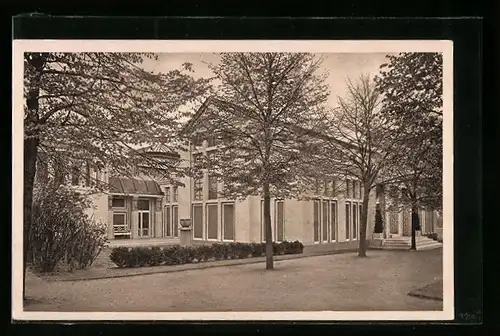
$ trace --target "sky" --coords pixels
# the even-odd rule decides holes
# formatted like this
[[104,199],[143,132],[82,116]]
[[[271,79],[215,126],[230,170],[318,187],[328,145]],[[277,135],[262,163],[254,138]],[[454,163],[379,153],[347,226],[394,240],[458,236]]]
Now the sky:
[[[386,62],[386,57],[387,53],[327,53],[325,54],[320,54],[324,59],[321,70],[328,71],[329,75],[326,81],[330,88],[331,92],[328,103],[333,109],[337,104],[338,96],[344,96],[346,93],[346,80],[350,78],[355,81],[362,74],[375,76],[378,73],[380,65]],[[181,67],[183,63],[188,62],[193,64],[193,77],[212,77],[213,73],[209,69],[207,63],[217,63],[219,58],[216,54],[210,53],[162,53],[157,61],[153,60],[146,60],[143,65],[148,71],[165,72]]]

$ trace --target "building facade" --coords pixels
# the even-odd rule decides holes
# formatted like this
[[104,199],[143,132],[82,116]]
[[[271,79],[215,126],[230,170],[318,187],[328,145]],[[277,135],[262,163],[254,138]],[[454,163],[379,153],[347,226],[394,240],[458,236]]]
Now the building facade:
[[[183,177],[176,186],[141,174],[131,178],[116,176],[107,169],[84,162],[70,169],[70,173],[59,177],[62,183],[68,183],[81,192],[87,192],[100,183],[107,185],[107,191],[89,194],[95,205],[88,211],[93,217],[107,225],[107,236],[111,241],[126,240],[138,241],[154,239],[171,241],[179,238],[180,220],[189,220],[192,224],[192,237],[193,241],[218,242],[265,242],[263,211],[263,200],[258,196],[250,196],[242,200],[234,200],[221,197],[222,183],[205,172],[197,178]],[[308,194],[296,199],[271,199],[271,210],[272,236],[274,241],[293,241],[298,240],[307,245],[316,244],[352,242],[359,240],[363,193],[361,182],[354,179],[317,181]],[[376,205],[382,206],[384,222],[384,238],[411,235],[411,213],[407,211],[390,212],[385,210],[385,195],[374,189],[370,191],[368,208],[367,239],[371,239],[374,228]],[[182,165],[193,166],[198,155],[206,155],[217,149],[217,138],[213,136],[198,137],[189,144],[187,151],[173,154],[150,148],[145,150],[142,154],[159,157],[179,159]],[[434,212],[421,212],[422,233],[436,232],[438,219]],[[47,167],[40,166],[38,170],[39,179],[46,179]],[[56,168],[53,175],[58,176]]]

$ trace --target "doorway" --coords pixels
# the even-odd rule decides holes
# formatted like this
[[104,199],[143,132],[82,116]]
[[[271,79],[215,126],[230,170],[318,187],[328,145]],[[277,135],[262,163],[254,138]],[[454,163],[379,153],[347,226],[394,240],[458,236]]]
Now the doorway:
[[138,237],[151,237],[150,227],[151,228],[150,205],[150,201],[146,199],[140,199],[137,201],[138,219]]

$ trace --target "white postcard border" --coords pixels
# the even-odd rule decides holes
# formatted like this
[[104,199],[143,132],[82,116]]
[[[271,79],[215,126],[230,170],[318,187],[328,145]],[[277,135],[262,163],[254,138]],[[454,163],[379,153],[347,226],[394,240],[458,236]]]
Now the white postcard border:
[[[351,40],[347,41],[285,40],[123,40],[13,40],[13,66],[12,165],[12,320],[60,320],[230,320],[298,320],[323,321],[388,320],[395,321],[430,320],[452,320],[454,316],[453,206],[453,42],[445,40]],[[23,261],[22,255],[23,227],[22,221],[23,206],[23,52],[148,52],[189,53],[216,52],[268,52],[272,51],[289,52],[338,53],[442,52],[443,56],[443,117],[443,242],[443,311],[345,311],[337,312],[329,311],[307,312],[218,312],[160,313],[146,312],[142,313],[108,312],[33,312],[23,311],[22,293]]]

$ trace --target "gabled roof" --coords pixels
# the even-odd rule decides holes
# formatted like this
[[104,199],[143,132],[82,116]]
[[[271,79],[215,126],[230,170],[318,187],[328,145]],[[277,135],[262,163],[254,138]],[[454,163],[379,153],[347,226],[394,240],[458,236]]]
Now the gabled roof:
[[186,124],[181,130],[181,134],[185,134],[189,132],[192,132],[194,127],[196,123],[200,118],[202,114],[206,111],[208,107],[216,101],[220,101],[221,100],[213,96],[209,96],[198,109],[193,116]]
[[110,177],[109,180],[110,189],[110,193],[125,194],[130,195],[134,194],[145,195],[163,195],[159,185],[155,181],[136,178]]
[[[224,103],[221,99],[212,96],[207,98],[193,116],[186,124],[183,128],[181,132],[185,134],[189,132],[192,132],[194,127],[196,126],[196,122],[200,119],[203,114],[208,108],[209,106],[215,102]],[[316,138],[322,139],[326,139],[333,142],[337,143],[342,146],[348,148],[355,148],[356,146],[341,140],[333,138],[316,130],[311,129],[307,129],[303,127],[296,125],[290,124],[290,127],[299,130],[299,131]]]

